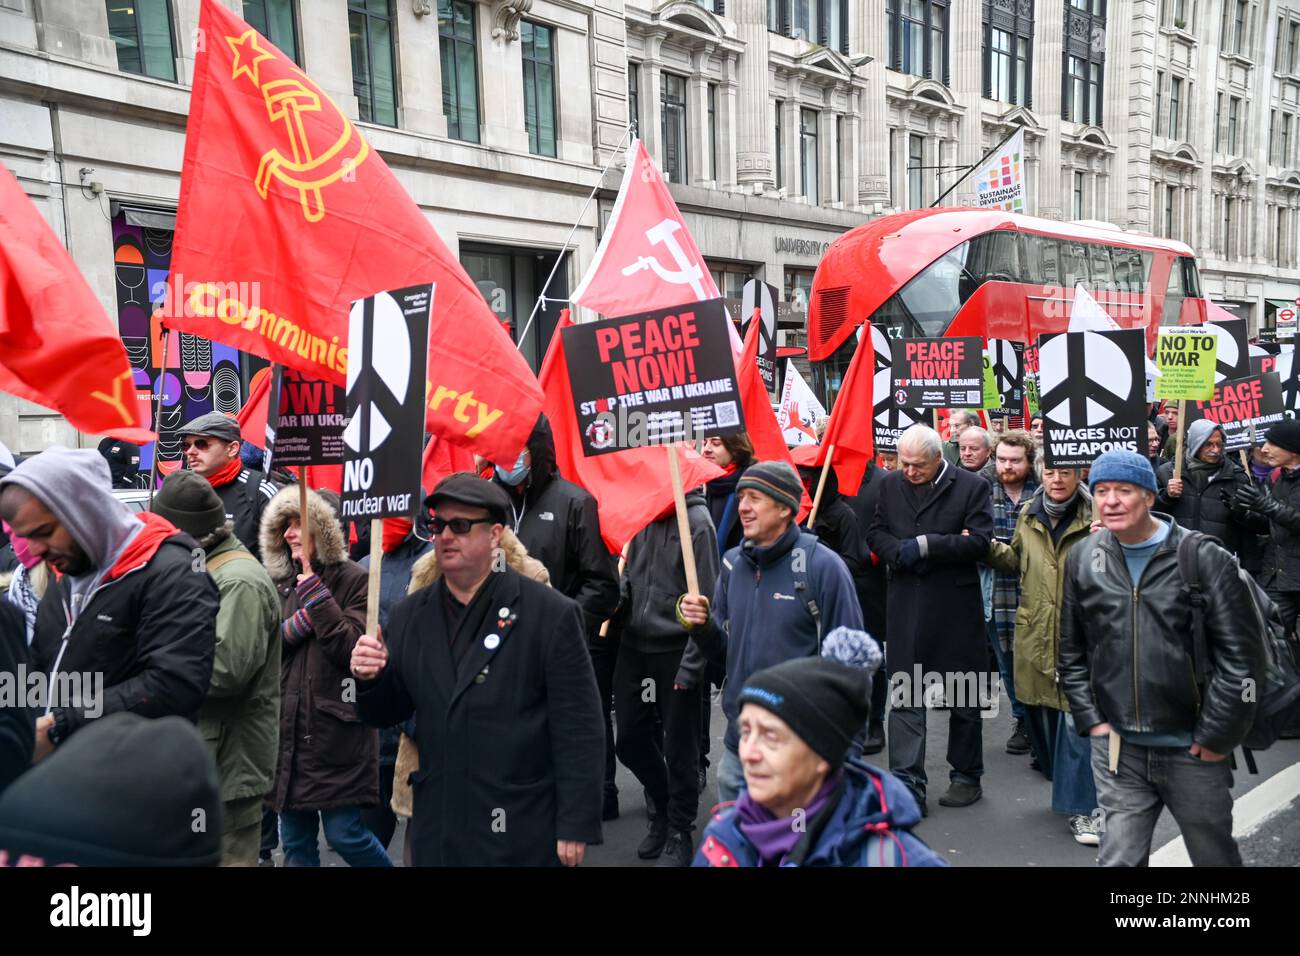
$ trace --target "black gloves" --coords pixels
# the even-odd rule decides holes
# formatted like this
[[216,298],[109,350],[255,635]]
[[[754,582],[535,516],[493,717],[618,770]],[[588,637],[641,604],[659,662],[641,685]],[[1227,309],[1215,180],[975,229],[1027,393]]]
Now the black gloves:
[[1263,489],[1253,483],[1239,485],[1234,495],[1233,504],[1235,508],[1257,512],[1267,517],[1271,517],[1281,510],[1281,504]]
[[901,570],[911,570],[922,561],[919,542],[914,538],[904,540],[900,543],[898,557],[895,565]]

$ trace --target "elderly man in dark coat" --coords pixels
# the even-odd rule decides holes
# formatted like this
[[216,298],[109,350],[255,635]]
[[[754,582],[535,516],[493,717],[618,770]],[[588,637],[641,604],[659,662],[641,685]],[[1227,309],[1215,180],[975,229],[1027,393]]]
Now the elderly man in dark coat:
[[412,859],[416,866],[510,865],[514,866],[579,865],[589,844],[600,840],[605,744],[600,700],[587,653],[583,621],[578,603],[496,561],[511,502],[501,488],[466,472],[444,478],[426,501],[437,513],[431,524],[442,578],[401,601],[391,612],[385,634],[360,638],[352,657],[352,671],[359,681],[357,711],[363,721],[381,727],[400,723],[418,711],[415,734],[420,770],[413,775]]
[[988,482],[945,461],[940,436],[928,426],[914,425],[898,441],[900,469],[884,476],[868,540],[871,550],[892,569],[888,595],[888,668],[893,706],[888,721],[889,769],[911,789],[925,813],[927,780],[925,770],[926,704],[935,704],[942,688],[942,705],[951,710],[947,758],[952,767],[950,787],[939,803],[944,806],[967,806],[981,798],[980,778],[983,773],[980,688],[990,686],[987,644],[977,562],[985,556],[993,533],[993,514]]

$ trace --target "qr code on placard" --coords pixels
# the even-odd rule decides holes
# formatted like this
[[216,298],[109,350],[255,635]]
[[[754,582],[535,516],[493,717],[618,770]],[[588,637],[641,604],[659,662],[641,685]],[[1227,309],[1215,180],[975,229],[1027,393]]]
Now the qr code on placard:
[[739,416],[736,403],[732,401],[717,403],[713,406],[717,425],[722,426],[730,426],[739,424]]
[[971,403],[976,407],[982,406],[982,392],[978,391],[969,391],[965,393],[967,402]]

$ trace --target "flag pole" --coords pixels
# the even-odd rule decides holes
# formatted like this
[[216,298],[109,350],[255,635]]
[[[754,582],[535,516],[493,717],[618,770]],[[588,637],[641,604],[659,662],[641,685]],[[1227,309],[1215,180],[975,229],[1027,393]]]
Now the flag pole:
[[529,317],[516,342],[516,350],[520,349],[536,316],[538,309],[546,299],[546,293],[571,243],[572,239],[583,219],[589,206],[599,190],[605,175],[613,165],[615,160],[622,154],[627,137],[631,130],[630,123],[601,173],[601,174],[579,213],[578,217],[560,249],[553,267],[539,293]]
[[675,503],[681,549],[687,584],[687,595],[699,596],[700,592],[697,572],[683,488],[677,446],[671,443],[666,446],[668,456],[670,473]]
[[1184,425],[1186,405],[1186,400],[1180,399],[1177,404],[1178,412],[1178,429],[1176,434],[1175,453],[1175,461],[1173,475],[1174,480],[1181,480],[1183,453],[1185,432]]
[[366,622],[366,634],[372,637],[376,636],[379,622],[381,570],[381,564],[383,556],[382,542],[383,536],[383,519],[375,518],[370,521],[370,563],[368,571],[367,609]]
[[1024,128],[1017,125],[1006,137],[986,153],[947,189],[930,204],[930,208],[934,207],[968,178],[970,174],[1005,145],[1017,133]]
[[820,505],[828,474],[831,467],[835,448],[835,444],[829,444],[827,450],[826,458],[818,482],[813,503],[806,524],[809,529],[813,528]]
[[299,466],[299,503],[300,547],[302,554],[302,566],[304,574],[311,574],[312,539],[308,510],[308,479],[306,466]]
[[162,372],[159,379],[159,387],[158,398],[155,404],[154,426],[153,430],[158,437],[155,439],[149,489],[149,509],[151,512],[156,487],[159,468],[159,458],[161,447],[160,425],[161,419],[161,406],[166,385],[167,369],[167,357],[170,334],[160,318],[159,326],[162,333]]

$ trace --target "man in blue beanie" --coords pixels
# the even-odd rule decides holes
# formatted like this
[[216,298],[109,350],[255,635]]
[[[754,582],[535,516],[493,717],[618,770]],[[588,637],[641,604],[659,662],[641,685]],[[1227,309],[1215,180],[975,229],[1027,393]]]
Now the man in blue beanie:
[[1062,603],[1058,668],[1078,733],[1090,737],[1092,766],[1104,822],[1098,863],[1104,866],[1141,866],[1147,864],[1154,827],[1163,807],[1168,806],[1180,828],[1193,865],[1240,865],[1241,859],[1232,831],[1231,775],[1225,758],[1245,738],[1254,717],[1254,696],[1244,691],[1264,674],[1262,635],[1242,624],[1252,616],[1253,598],[1233,556],[1207,539],[1195,547],[1207,660],[1193,659],[1193,612],[1178,564],[1178,545],[1190,533],[1168,517],[1151,513],[1158,487],[1149,460],[1129,450],[1112,450],[1095,459],[1089,478],[1095,513],[1104,528],[1076,546],[1068,556]]

